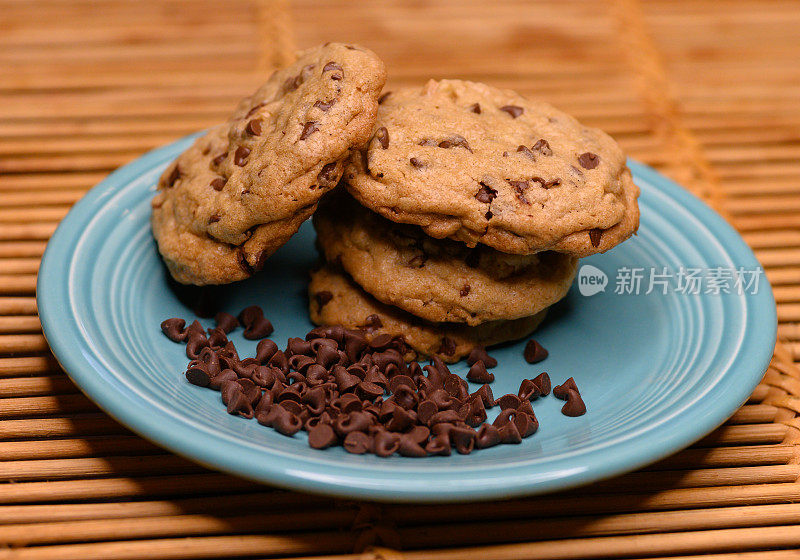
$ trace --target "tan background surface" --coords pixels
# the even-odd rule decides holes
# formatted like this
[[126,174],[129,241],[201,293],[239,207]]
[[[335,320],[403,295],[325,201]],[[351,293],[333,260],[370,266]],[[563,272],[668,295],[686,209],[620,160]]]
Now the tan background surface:
[[[800,398],[800,234],[800,3],[789,1],[574,0],[546,2],[498,1],[315,2],[311,1],[0,1],[0,558],[26,559],[300,557],[415,559],[674,557],[741,552],[744,559],[799,558],[800,541]],[[39,259],[50,234],[73,203],[110,171],[150,149],[217,122],[277,64],[289,59],[294,49],[328,40],[357,41],[377,51],[391,71],[390,86],[419,83],[432,76],[477,79],[541,97],[614,135],[631,155],[673,176],[724,212],[756,251],[775,287],[782,340],[767,376],[748,403],[726,425],[700,443],[651,468],[586,488],[552,496],[469,506],[377,506],[278,491],[205,470],[154,447],[117,425],[80,394],[50,357],[36,315],[35,282]]]

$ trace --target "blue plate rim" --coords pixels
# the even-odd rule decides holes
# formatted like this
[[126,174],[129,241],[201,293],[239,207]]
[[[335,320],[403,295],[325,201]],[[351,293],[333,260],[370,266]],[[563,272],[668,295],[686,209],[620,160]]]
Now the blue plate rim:
[[[677,419],[671,430],[645,431],[626,444],[628,451],[618,449],[590,467],[561,470],[558,477],[544,478],[524,473],[524,465],[503,477],[492,477],[479,485],[457,484],[443,488],[427,482],[404,487],[400,484],[388,486],[379,480],[372,484],[367,478],[342,475],[321,476],[317,470],[302,471],[286,457],[272,457],[272,461],[232,461],[227,442],[221,439],[219,447],[181,435],[182,425],[145,414],[139,403],[134,406],[121,393],[111,390],[96,373],[89,358],[77,348],[73,329],[78,328],[64,295],[65,285],[63,273],[71,264],[71,247],[79,237],[81,225],[121,187],[144,171],[173,157],[172,150],[192,140],[198,133],[152,151],[115,171],[88,192],[69,212],[50,239],[42,259],[37,285],[37,302],[44,335],[58,361],[80,389],[110,415],[140,435],[178,454],[212,468],[286,488],[350,498],[413,502],[425,501],[448,502],[505,498],[566,488],[589,483],[635,469],[667,456],[693,443],[720,425],[745,402],[770,362],[777,334],[777,312],[771,288],[765,279],[758,293],[747,298],[746,334],[730,362],[744,372],[740,383],[720,397],[720,384],[713,385],[706,396],[716,407],[699,418]],[[701,200],[671,180],[644,164],[629,159],[629,166],[634,173],[678,202],[713,232],[728,254],[742,267],[761,267],[754,254],[741,237],[724,219]]]

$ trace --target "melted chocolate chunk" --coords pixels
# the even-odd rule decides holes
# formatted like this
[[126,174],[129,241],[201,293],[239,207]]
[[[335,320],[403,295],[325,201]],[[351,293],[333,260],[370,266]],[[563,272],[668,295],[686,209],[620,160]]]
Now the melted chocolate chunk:
[[234,161],[235,165],[242,167],[246,164],[247,159],[251,152],[250,148],[245,147],[241,146],[236,149],[234,156]]
[[255,136],[260,136],[262,132],[262,119],[251,119],[247,124],[245,128],[245,132],[250,135]]
[[317,127],[315,121],[309,121],[304,124],[303,129],[299,138],[301,141],[306,139],[319,129]]
[[578,160],[581,166],[585,169],[590,170],[596,168],[600,162],[600,158],[596,154],[589,152],[585,152],[579,156]]
[[480,187],[478,191],[475,195],[475,197],[479,202],[484,203],[491,203],[497,196],[497,191],[488,186],[481,182]]
[[524,113],[524,109],[521,107],[513,105],[505,105],[507,106],[500,107],[499,110],[503,111],[509,114],[513,118],[517,118]]
[[595,248],[599,246],[601,241],[602,235],[604,230],[598,228],[594,228],[589,230],[589,234],[591,245]]
[[380,144],[382,149],[388,149],[389,145],[389,137],[388,130],[384,127],[380,127],[375,133],[375,138]]

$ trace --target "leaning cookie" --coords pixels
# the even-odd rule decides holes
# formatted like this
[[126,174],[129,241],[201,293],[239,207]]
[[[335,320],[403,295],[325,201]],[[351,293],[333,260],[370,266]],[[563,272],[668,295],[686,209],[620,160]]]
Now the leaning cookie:
[[438,356],[447,362],[454,363],[468,355],[475,346],[489,346],[525,337],[536,329],[545,317],[546,309],[536,315],[509,321],[492,321],[473,327],[462,324],[444,323],[428,323],[401,310],[381,303],[370,296],[343,274],[328,264],[312,273],[309,288],[309,309],[312,322],[318,325],[341,325],[347,328],[364,329],[369,338],[382,334],[404,337],[407,344],[421,356]]
[[448,239],[438,240],[427,236],[419,227],[391,222],[361,206],[343,191],[336,191],[324,198],[313,218],[319,245],[327,261],[337,263],[368,293],[383,303],[396,306],[428,321],[466,323],[473,326],[489,321],[515,319],[534,315],[562,299],[570,288],[577,269],[578,259],[568,255],[546,252],[529,255],[512,255],[483,246],[471,249],[462,243]]
[[622,151],[613,139],[600,130],[583,126],[572,117],[547,104],[528,100],[511,91],[459,80],[431,81],[421,89],[403,89],[384,95],[372,140],[364,151],[352,156],[345,174],[350,192],[364,205],[391,220],[419,225],[432,237],[457,239],[473,247],[479,242],[508,253],[527,254],[550,249],[581,257],[606,250],[630,237],[638,228],[638,189],[633,183]]
[[286,241],[315,209],[318,199],[337,184],[343,171],[343,161],[352,147],[363,145],[373,129],[380,91],[385,81],[385,66],[373,52],[357,47],[334,43],[302,52],[295,63],[277,72],[252,96],[241,102],[228,122],[209,131],[167,168],[159,181],[159,192],[153,201],[152,227],[162,256],[174,278],[179,282],[195,284],[219,284],[244,279],[263,266],[264,260]]

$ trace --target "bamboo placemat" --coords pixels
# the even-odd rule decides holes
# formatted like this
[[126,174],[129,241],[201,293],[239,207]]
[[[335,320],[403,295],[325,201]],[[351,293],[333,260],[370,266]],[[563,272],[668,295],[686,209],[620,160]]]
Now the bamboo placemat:
[[[800,150],[800,45],[797,40],[800,12],[795,2],[635,0],[532,2],[423,1],[394,2],[234,1],[16,1],[0,0],[0,480],[0,558],[38,559],[304,557],[362,559],[422,559],[668,557],[718,559],[737,551],[742,559],[798,558],[800,543],[800,419]],[[767,375],[744,407],[710,437],[650,468],[582,489],[543,497],[472,505],[416,506],[374,505],[280,491],[205,470],[137,438],[103,414],[76,389],[50,356],[37,318],[34,291],[39,260],[47,240],[70,206],[109,172],[147,150],[218,121],[275,66],[291,58],[294,49],[328,40],[356,41],[377,50],[391,71],[391,86],[419,83],[430,76],[474,78],[539,96],[616,136],[629,154],[669,174],[712,203],[732,221],[756,251],[774,287],[778,305],[780,342]]]

